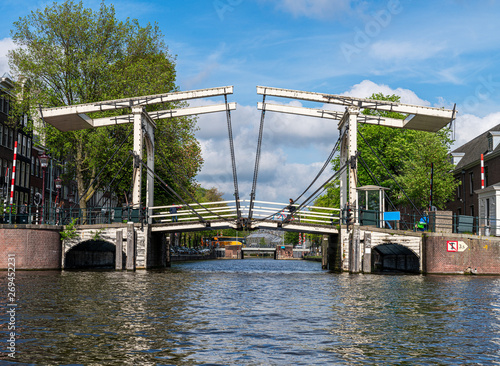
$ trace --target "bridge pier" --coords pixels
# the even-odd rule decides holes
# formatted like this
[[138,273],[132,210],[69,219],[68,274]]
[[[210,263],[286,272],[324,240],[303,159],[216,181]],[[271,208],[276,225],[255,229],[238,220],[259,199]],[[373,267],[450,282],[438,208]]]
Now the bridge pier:
[[122,270],[123,268],[123,231],[121,230],[117,230],[116,232],[115,247],[115,269],[118,270]]
[[134,228],[134,224],[130,222],[127,225],[127,250],[126,265],[126,269],[129,270],[134,271],[136,268],[136,234]]

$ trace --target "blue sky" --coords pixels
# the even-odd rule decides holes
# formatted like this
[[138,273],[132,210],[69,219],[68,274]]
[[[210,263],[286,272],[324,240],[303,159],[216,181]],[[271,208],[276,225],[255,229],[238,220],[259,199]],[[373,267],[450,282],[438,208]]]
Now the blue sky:
[[[470,1],[462,0],[425,1],[395,0],[375,1],[337,0],[195,0],[191,1],[113,1],[119,19],[137,18],[141,24],[157,22],[164,34],[166,43],[177,61],[177,80],[181,90],[185,90],[234,85],[236,91],[229,99],[238,103],[238,109],[232,113],[241,198],[248,198],[251,186],[260,113],[255,106],[262,98],[256,94],[256,85],[366,97],[376,92],[401,94],[402,102],[451,108],[455,102],[459,111],[456,147],[500,122],[500,72],[498,66],[500,59],[500,2],[489,0]],[[266,117],[257,199],[283,202],[300,194],[323,163],[338,137],[336,122],[267,112]],[[225,114],[199,116],[198,137],[202,146],[205,164],[197,180],[207,188],[214,186],[232,198],[232,183]],[[13,45],[9,37],[13,21],[33,10],[43,7],[50,2],[20,0],[16,2],[0,0],[0,74],[8,70],[5,54]],[[319,108],[323,106],[284,100],[279,102]],[[87,7],[98,8],[99,1],[83,1]],[[192,105],[220,102],[222,98],[197,102]]]

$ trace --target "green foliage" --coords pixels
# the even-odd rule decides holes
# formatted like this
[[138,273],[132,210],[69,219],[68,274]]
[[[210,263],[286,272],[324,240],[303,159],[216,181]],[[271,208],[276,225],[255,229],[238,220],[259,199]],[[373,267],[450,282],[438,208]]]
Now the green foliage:
[[298,244],[299,240],[299,233],[297,232],[286,232],[284,235],[284,242],[286,245],[290,245],[290,244],[294,245],[294,246]]
[[267,247],[267,245],[266,241],[264,237],[261,237],[260,241],[259,242],[259,247],[263,248],[266,247]]
[[[365,124],[359,124],[358,129],[358,151],[361,157],[358,161],[358,186],[374,184],[389,188],[388,194],[395,205],[411,205],[408,200],[375,155],[374,151],[402,188],[419,209],[427,208],[429,199],[430,189],[431,163],[434,163],[434,177],[433,204],[439,208],[443,208],[447,200],[451,198],[458,184],[450,173],[453,167],[449,158],[448,153],[452,142],[449,129],[443,129],[436,133],[401,129]],[[337,180],[330,184],[326,193],[317,199],[316,206],[325,205],[329,207],[339,207],[339,184]],[[364,114],[403,119],[404,115],[398,113],[369,110],[363,110]],[[399,102],[400,97],[396,95],[385,95],[380,93],[372,95],[369,99]],[[334,171],[341,165],[337,157],[332,163]],[[361,159],[365,162],[371,172],[365,169]],[[374,153],[365,142],[365,139],[373,149]]]
[[92,232],[92,240],[97,241],[103,240],[102,239],[101,235],[102,233],[105,229],[106,228],[102,228],[96,231],[97,232]]
[[[22,101],[17,107],[19,113],[29,109],[34,117],[39,106],[53,107],[177,91],[175,65],[175,59],[170,55],[157,24],[140,26],[137,20],[120,21],[116,17],[113,5],[107,6],[102,2],[99,9],[95,11],[84,7],[82,2],[75,3],[69,0],[62,3],[53,3],[42,10],[36,10],[15,22],[11,35],[18,48],[9,52],[9,64],[15,76],[23,75],[29,81],[22,90],[24,94]],[[132,125],[122,125],[103,128],[73,131],[63,133],[50,126],[45,127],[32,125],[33,129],[38,128],[45,132],[46,140],[45,144],[53,157],[65,163],[65,179],[76,179],[79,191],[82,195],[107,160],[132,129]],[[189,187],[194,192],[194,179],[202,164],[199,145],[195,138],[196,120],[192,118],[175,118],[156,121],[155,148],[163,156],[155,156],[156,172],[178,192],[182,192],[179,186]],[[110,190],[123,202],[130,189],[132,163],[124,164],[132,148],[133,138],[129,137],[126,143],[111,164],[107,166],[98,183],[101,188],[112,180],[123,166]],[[148,107],[148,111],[175,108],[178,104],[166,104]],[[173,198],[158,189],[157,203],[163,203]],[[90,118],[96,118],[116,115],[117,112],[91,113]],[[127,114],[132,111],[124,109],[117,113]],[[178,181],[173,181],[171,171],[178,177]],[[21,92],[21,82],[17,86]],[[85,208],[85,201],[80,204]],[[12,118],[17,118],[15,112]]]
[[76,226],[77,218],[74,218],[69,224],[65,226],[63,231],[60,232],[60,236],[62,241],[66,239],[73,239],[78,237],[78,233],[76,231]]
[[208,189],[198,186],[196,189],[196,193],[195,197],[200,203],[205,202],[212,202],[223,201],[223,194],[225,194],[221,192],[215,187]]

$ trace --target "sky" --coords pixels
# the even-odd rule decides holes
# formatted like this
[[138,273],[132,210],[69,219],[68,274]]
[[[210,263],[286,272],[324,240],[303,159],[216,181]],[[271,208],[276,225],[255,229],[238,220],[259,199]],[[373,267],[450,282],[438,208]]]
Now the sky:
[[[256,93],[256,85],[367,98],[374,93],[401,95],[401,102],[426,106],[453,108],[455,102],[458,113],[454,147],[458,147],[479,134],[500,123],[500,69],[498,65],[500,58],[500,2],[489,0],[468,1],[464,0],[395,0],[373,1],[349,0],[241,0],[141,1],[105,1],[114,5],[118,19],[134,18],[141,24],[158,23],[170,52],[176,59],[177,83],[181,91],[232,85],[235,91],[227,100],[238,103],[237,109],[231,113],[237,165],[240,199],[250,199],[261,112],[255,107],[262,97]],[[301,194],[324,163],[338,138],[337,121],[266,112],[256,198],[262,201],[284,202]],[[205,188],[216,187],[228,199],[233,199],[233,184],[226,118],[224,112],[199,116],[197,136],[202,148],[204,166],[196,180]],[[8,71],[7,51],[15,47],[10,36],[13,22],[37,9],[42,9],[51,2],[22,0],[12,1],[0,0],[0,75]],[[266,101],[317,108],[331,107],[295,100],[266,98]],[[191,101],[192,106],[224,102],[222,97]],[[86,7],[97,9],[100,1],[82,1]],[[330,176],[326,171],[318,182],[324,181]]]

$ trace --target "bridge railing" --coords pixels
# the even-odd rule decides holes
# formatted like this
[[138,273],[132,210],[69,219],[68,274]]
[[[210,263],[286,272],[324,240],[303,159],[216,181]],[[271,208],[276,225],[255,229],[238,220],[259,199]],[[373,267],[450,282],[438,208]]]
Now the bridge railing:
[[[299,210],[294,212],[293,217],[289,218],[290,213],[287,207],[289,204],[264,201],[254,201],[253,213],[253,217],[259,219],[265,219],[274,221],[285,222],[287,221],[313,224],[328,225],[340,224],[340,209],[336,208],[329,208],[314,206],[305,206]],[[242,211],[246,213],[249,211],[248,200],[242,200]]]
[[27,206],[17,207],[11,210],[8,208],[0,214],[0,222],[7,224],[30,224],[39,225],[43,224],[50,225],[66,225],[74,221],[77,225],[90,224],[99,224],[122,223],[131,221],[134,222],[145,222],[147,215],[145,208],[140,209],[129,207],[89,207],[85,209],[74,207],[61,208],[51,207],[46,207],[42,210],[40,206]]
[[[437,211],[425,212],[421,215],[406,213],[400,213],[400,220],[395,221],[391,220],[383,220],[384,215],[375,210],[360,210],[354,211],[359,224],[363,226],[371,226],[399,230],[403,230],[427,232],[438,232],[459,233],[492,236],[500,236],[500,220],[495,217],[474,216],[453,214],[448,211]],[[345,218],[342,218],[342,223],[346,224]]]
[[233,219],[237,217],[235,201],[217,201],[215,202],[205,202],[200,204],[194,203],[190,203],[189,206],[194,209],[195,213],[186,205],[171,205],[152,207],[150,209],[152,213],[148,216],[156,223],[183,222],[200,221],[200,216],[205,220],[225,219],[226,218]]

